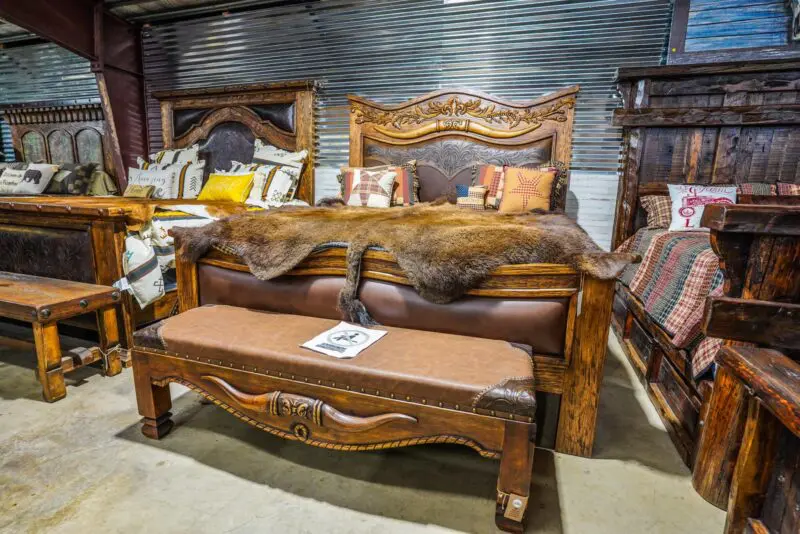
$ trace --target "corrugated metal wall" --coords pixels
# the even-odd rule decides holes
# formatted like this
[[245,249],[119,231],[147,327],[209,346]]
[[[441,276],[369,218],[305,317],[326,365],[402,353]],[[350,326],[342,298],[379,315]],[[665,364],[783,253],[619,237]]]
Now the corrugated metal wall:
[[[481,0],[325,0],[263,9],[217,17],[155,25],[144,31],[144,67],[148,91],[242,83],[314,78],[326,84],[319,97],[319,165],[338,166],[348,161],[348,117],[345,94],[352,93],[393,104],[441,87],[468,86],[509,98],[528,99],[575,83],[582,86],[576,113],[571,200],[568,209],[604,247],[610,243],[621,139],[620,130],[610,126],[611,112],[616,105],[613,75],[617,66],[656,65],[662,60],[671,11],[670,0]],[[158,102],[147,100],[152,149],[162,145]]]
[[685,47],[686,52],[710,51],[771,46],[785,46],[789,43],[790,11],[784,0],[691,0]]
[[[4,49],[0,48],[0,104],[11,104],[47,101],[65,101],[75,103],[99,102],[99,94],[95,77],[91,72],[89,61],[54,44],[48,43]],[[7,160],[13,159],[10,134],[7,124],[0,119],[0,133],[2,140],[2,148]]]

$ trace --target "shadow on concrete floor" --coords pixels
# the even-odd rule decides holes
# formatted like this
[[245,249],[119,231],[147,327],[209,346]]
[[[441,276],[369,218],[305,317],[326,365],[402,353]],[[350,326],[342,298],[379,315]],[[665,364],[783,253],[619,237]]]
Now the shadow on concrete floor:
[[[485,503],[494,501],[499,462],[482,458],[469,448],[446,445],[429,445],[373,452],[347,452],[326,450],[279,438],[253,428],[212,405],[202,403],[192,395],[187,394],[173,400],[173,419],[176,428],[160,441],[147,439],[140,433],[140,425],[134,425],[119,433],[118,437],[189,457],[208,466],[254,482],[304,497],[360,512],[423,524],[433,524],[463,532],[486,533],[486,520],[493,517],[493,508],[487,508]],[[532,498],[529,504],[529,525],[539,532],[563,533],[553,452],[542,449],[536,449]],[[326,478],[341,477],[346,480],[333,483],[344,491],[331,491],[331,484],[308,484],[300,482],[293,466],[324,472]],[[180,437],[199,434],[219,434],[220,448],[210,451],[204,447],[195,447]],[[397,501],[405,494],[436,494],[435,501],[425,508]],[[290,464],[279,470],[257,468],[257,465]],[[241,450],[248,450],[247,459],[242,457]]]

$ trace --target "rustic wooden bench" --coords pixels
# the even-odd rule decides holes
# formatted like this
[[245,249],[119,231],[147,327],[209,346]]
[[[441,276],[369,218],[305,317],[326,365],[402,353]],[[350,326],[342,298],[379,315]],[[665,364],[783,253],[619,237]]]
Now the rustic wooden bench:
[[[121,364],[117,323],[117,306],[121,299],[120,291],[112,287],[12,273],[0,271],[0,317],[32,323],[37,359],[37,376],[42,386],[44,400],[54,402],[66,396],[64,373],[102,360],[106,377],[121,373]],[[101,331],[100,346],[62,354],[57,325],[58,321],[72,318],[92,311],[100,311]]]

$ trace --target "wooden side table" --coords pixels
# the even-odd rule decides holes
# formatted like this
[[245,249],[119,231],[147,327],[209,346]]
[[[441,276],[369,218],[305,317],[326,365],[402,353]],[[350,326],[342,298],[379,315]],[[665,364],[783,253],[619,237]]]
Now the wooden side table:
[[[120,292],[112,287],[5,272],[0,271],[0,316],[32,323],[37,359],[37,376],[42,386],[44,400],[54,402],[66,396],[64,373],[98,361],[103,361],[106,376],[114,376],[122,371],[117,323],[117,306],[121,300]],[[77,353],[62,354],[56,322],[98,310],[105,336],[101,336],[101,346]]]

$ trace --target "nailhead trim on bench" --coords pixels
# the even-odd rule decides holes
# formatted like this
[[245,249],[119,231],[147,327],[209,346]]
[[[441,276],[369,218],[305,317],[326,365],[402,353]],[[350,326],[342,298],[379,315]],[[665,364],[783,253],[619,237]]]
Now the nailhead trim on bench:
[[312,439],[278,429],[265,424],[250,417],[215,397],[201,388],[184,379],[176,377],[164,377],[156,380],[163,383],[174,382],[184,386],[208,399],[234,416],[253,426],[269,433],[286,439],[299,441],[306,444],[326,449],[346,451],[372,451],[426,444],[453,444],[467,446],[479,453],[482,457],[496,459],[500,458],[500,453],[483,448],[475,441],[460,436],[444,435],[396,440],[374,444],[356,445],[340,444]]
[[[460,404],[451,404],[447,402],[432,400],[442,408],[451,409],[463,412],[484,415],[522,422],[532,423],[534,418],[500,411],[480,409],[474,407],[462,408]],[[239,365],[221,360],[196,357],[150,347],[138,348],[134,346],[134,349],[182,359],[226,367],[234,368]],[[305,382],[313,381],[319,385],[324,385],[343,390],[352,391],[351,386],[343,384],[337,386],[335,382],[327,382],[323,384],[323,380],[295,375],[291,375],[291,380],[297,381],[301,379]],[[268,376],[276,376],[283,379],[283,373],[241,365],[243,371],[250,371]],[[429,399],[405,396],[404,401],[426,406]],[[397,397],[393,393],[381,395],[380,390],[375,390],[375,396],[394,399]],[[373,395],[364,388],[357,388],[362,393]]]

